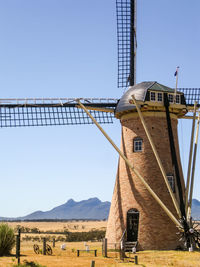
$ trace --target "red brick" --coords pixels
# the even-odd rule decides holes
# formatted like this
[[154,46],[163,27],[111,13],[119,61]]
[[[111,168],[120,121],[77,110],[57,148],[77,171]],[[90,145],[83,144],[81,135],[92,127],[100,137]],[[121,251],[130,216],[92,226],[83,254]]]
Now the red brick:
[[[123,159],[119,158],[118,170],[111,205],[108,221],[106,236],[108,240],[108,246],[112,247],[115,243],[119,243],[127,223],[126,219],[127,211],[132,208],[136,208],[140,214],[139,221],[138,244],[138,248],[143,250],[166,249],[174,249],[180,244],[176,226],[173,222],[159,205],[153,198],[134,173],[128,168]],[[177,218],[177,215],[156,159],[142,125],[140,121],[139,117],[135,116],[127,119],[121,119],[122,128],[121,149],[133,165],[145,179],[146,181],[163,202]],[[155,116],[145,116],[145,121],[152,137],[163,165],[166,173],[174,173],[172,164],[166,117],[163,112],[163,117],[158,117],[155,112]],[[177,119],[172,118],[172,124],[173,132],[183,189],[184,191],[184,183],[179,152],[177,129]],[[143,152],[133,152],[133,139],[140,136],[143,140]],[[178,201],[177,189],[176,191],[176,197]]]

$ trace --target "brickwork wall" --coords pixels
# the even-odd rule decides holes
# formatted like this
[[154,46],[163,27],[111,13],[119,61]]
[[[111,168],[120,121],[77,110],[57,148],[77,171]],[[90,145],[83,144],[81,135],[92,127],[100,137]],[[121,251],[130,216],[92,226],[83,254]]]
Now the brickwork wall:
[[[126,221],[127,211],[132,208],[136,208],[140,213],[139,221],[138,244],[138,248],[142,250],[165,249],[175,249],[179,244],[177,233],[177,228],[175,225],[134,174],[120,157],[119,162],[117,176],[108,221],[106,236],[110,244],[120,242],[122,234],[126,227]],[[176,212],[171,199],[160,170],[147,137],[140,121],[139,117],[128,118],[121,120],[122,128],[121,149],[133,165],[145,179],[154,191],[177,218]],[[174,173],[172,166],[170,149],[166,117],[159,117],[155,116],[145,116],[145,120],[158,152],[165,170],[168,175]],[[177,120],[172,118],[172,125],[176,149],[179,164],[183,187],[184,191],[184,184],[180,159],[179,150],[177,130]],[[133,139],[140,136],[143,140],[143,152],[133,152]]]

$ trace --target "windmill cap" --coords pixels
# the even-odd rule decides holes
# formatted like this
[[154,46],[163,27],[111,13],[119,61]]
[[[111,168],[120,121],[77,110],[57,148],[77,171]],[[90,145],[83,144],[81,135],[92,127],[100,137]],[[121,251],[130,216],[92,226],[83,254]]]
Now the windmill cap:
[[127,112],[132,110],[136,107],[132,104],[130,104],[130,100],[132,99],[132,95],[134,95],[135,99],[139,101],[143,101],[144,103],[146,96],[147,92],[150,88],[150,90],[163,92],[174,93],[174,89],[171,88],[161,84],[155,81],[146,81],[129,87],[129,88],[121,98],[118,103],[115,111],[116,116],[118,113]]

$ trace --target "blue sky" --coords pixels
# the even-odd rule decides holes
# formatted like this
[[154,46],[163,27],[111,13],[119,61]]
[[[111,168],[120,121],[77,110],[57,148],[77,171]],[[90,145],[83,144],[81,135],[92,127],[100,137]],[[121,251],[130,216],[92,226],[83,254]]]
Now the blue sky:
[[[122,89],[117,89],[117,45],[115,0],[0,0],[0,98],[39,97],[105,97],[120,98],[123,93]],[[99,197],[102,201],[111,200],[117,167],[118,155],[97,129],[91,125],[85,126],[66,126],[1,129],[0,145],[1,149],[1,173],[0,216],[22,216],[39,209],[47,210],[64,203],[71,197],[77,201],[93,197]],[[199,16],[200,4],[199,0],[188,1],[184,0],[165,1],[155,0],[139,0],[137,15],[137,37],[138,41],[137,62],[137,82],[149,80],[155,80],[171,87],[175,86],[174,73],[177,65],[180,65],[179,87],[199,87],[199,68],[200,56],[199,49],[200,37]],[[179,121],[179,140],[182,154],[183,168],[186,173],[187,168],[188,148],[191,121]],[[119,146],[121,130],[117,119],[113,125],[105,125],[104,128]],[[194,197],[200,199],[199,184],[199,152],[198,155]]]

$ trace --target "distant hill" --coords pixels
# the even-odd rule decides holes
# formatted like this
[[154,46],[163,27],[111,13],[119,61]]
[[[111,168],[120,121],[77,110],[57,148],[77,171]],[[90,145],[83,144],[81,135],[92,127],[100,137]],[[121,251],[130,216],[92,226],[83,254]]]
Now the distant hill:
[[[97,198],[90,198],[90,199],[77,202],[72,199],[68,200],[65,204],[58,206],[50,210],[45,212],[43,211],[37,211],[23,217],[11,218],[0,217],[0,220],[33,220],[54,219],[52,220],[61,219],[89,219],[100,220],[107,219],[108,217],[110,206],[111,203],[107,201],[106,202],[102,202]],[[192,204],[192,215],[193,219],[198,220],[200,220],[200,203],[197,199],[193,199]]]
[[23,217],[13,218],[6,218],[0,217],[0,220],[32,220],[53,219],[95,219],[100,220],[107,219],[108,217],[110,206],[110,202],[106,201],[107,202],[102,202],[97,198],[90,198],[90,199],[77,202],[72,199],[68,200],[65,204],[58,206],[50,210],[45,212],[43,211],[37,211]]
[[200,201],[196,200],[198,199],[193,199],[192,202],[192,215],[193,219],[198,220],[200,220]]

